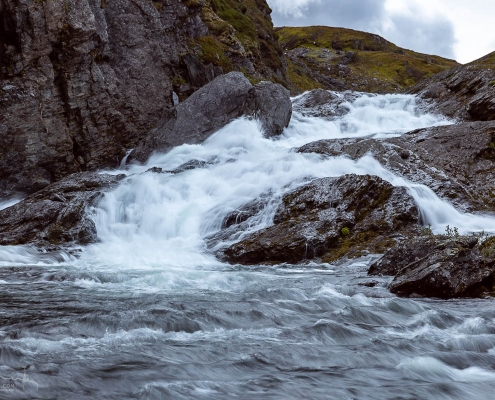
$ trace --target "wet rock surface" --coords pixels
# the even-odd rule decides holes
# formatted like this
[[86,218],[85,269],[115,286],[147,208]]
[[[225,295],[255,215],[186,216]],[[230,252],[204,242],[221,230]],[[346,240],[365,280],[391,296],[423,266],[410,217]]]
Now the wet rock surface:
[[390,275],[395,277],[390,286],[390,291],[401,296],[417,296],[434,297],[446,299],[460,297],[476,297],[486,292],[492,292],[495,284],[495,238],[482,239],[472,236],[438,236],[422,237],[406,241],[387,251],[384,256],[370,267],[369,275]]
[[116,186],[123,179],[125,175],[111,175],[86,172],[71,175],[56,183],[51,185],[21,201],[15,205],[0,211],[0,245],[11,245],[30,244],[46,248],[51,248],[58,245],[87,244],[98,241],[95,225],[87,213],[87,209],[105,192]]
[[165,121],[163,125],[151,131],[129,156],[129,161],[145,162],[153,152],[164,152],[175,146],[183,144],[197,144],[201,143],[214,133],[235,119],[242,116],[259,118],[267,137],[278,135],[288,126],[292,112],[292,107],[289,91],[279,85],[268,82],[263,82],[253,87],[245,76],[239,72],[231,72],[217,78],[199,90],[175,108],[173,117]]
[[346,103],[354,100],[359,96],[354,92],[347,91],[340,93],[336,93],[321,89],[317,89],[306,93],[293,100],[293,110],[300,113],[305,116],[314,117],[320,117],[331,120],[346,114],[349,112],[349,108],[345,106]]
[[408,229],[413,229],[418,221],[418,213],[413,199],[407,193],[405,188],[395,187],[375,176],[345,175],[339,178],[326,178],[318,179],[285,195],[275,214],[273,226],[250,235],[225,250],[224,257],[230,262],[245,264],[272,263],[295,263],[310,259],[334,260],[347,255],[359,255],[368,250],[373,252],[389,247],[394,242],[390,235]]
[[417,94],[424,98],[432,101],[432,109],[444,115],[455,118],[459,120],[472,121],[490,121],[495,120],[495,79],[495,70],[492,63],[490,68],[475,61],[469,65],[456,67],[438,74],[419,83],[407,92]]
[[314,153],[331,156],[343,155],[355,160],[369,153],[387,169],[413,182],[427,185],[439,196],[449,200],[460,209],[474,211],[495,210],[495,122],[474,122],[429,128],[413,131],[396,138],[378,140],[374,139],[345,139],[316,141],[301,147],[297,151],[303,153]]

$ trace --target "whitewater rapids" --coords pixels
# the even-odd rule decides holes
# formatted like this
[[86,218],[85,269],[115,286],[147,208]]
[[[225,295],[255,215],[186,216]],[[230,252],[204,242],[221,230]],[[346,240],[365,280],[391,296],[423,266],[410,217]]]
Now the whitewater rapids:
[[[428,187],[412,183],[389,172],[368,154],[355,161],[345,158],[296,153],[293,149],[320,139],[393,137],[415,129],[453,123],[445,118],[420,111],[412,95],[362,95],[348,105],[349,113],[334,121],[294,114],[290,125],[280,138],[265,139],[256,121],[239,118],[199,145],[182,145],[165,154],[156,154],[144,165],[130,165],[112,173],[129,176],[90,210],[101,242],[84,248],[78,256],[41,254],[27,247],[0,247],[0,287],[4,296],[0,306],[0,398],[211,399],[472,399],[492,399],[495,392],[495,311],[492,300],[462,300],[448,301],[401,299],[387,293],[388,278],[368,278],[365,273],[374,256],[337,266],[324,264],[241,267],[222,264],[206,249],[205,238],[219,231],[225,215],[258,197],[269,193],[271,202],[237,238],[270,225],[282,195],[311,179],[355,173],[377,175],[396,186],[405,186],[416,201],[424,223],[441,233],[448,224],[463,233],[483,230],[495,233],[495,219],[488,216],[464,214],[436,196]],[[154,166],[168,172],[192,160],[204,162],[202,167],[177,174],[146,172]],[[2,391],[2,381],[15,383],[12,391]]]

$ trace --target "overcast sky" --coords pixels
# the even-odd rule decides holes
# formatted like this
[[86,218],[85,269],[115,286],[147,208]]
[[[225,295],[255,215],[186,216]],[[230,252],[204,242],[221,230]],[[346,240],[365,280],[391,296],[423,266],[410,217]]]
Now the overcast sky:
[[267,0],[273,10],[272,16],[275,26],[299,26],[322,25],[351,28],[379,34],[388,40],[402,47],[420,52],[439,55],[465,63],[475,60],[495,50],[495,0]]

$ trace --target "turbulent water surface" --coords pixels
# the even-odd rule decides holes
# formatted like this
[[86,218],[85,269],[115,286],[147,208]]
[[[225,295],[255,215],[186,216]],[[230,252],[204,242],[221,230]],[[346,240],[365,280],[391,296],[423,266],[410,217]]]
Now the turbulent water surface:
[[[339,265],[320,264],[243,267],[222,264],[206,249],[205,238],[219,230],[226,214],[259,196],[269,194],[272,200],[260,214],[250,220],[250,228],[233,239],[270,225],[281,195],[310,179],[352,173],[377,175],[398,186],[406,186],[415,199],[424,221],[440,232],[449,224],[464,232],[480,230],[495,231],[495,219],[461,213],[437,197],[429,188],[408,182],[390,173],[368,155],[356,161],[293,152],[293,148],[323,138],[392,137],[417,128],[450,123],[444,119],[419,112],[411,95],[363,95],[348,106],[351,112],[335,122],[295,114],[289,127],[279,139],[264,139],[256,122],[242,119],[233,122],[200,146],[185,145],[152,157],[145,166],[130,166],[125,172],[129,177],[91,211],[102,242],[81,250],[77,257],[67,254],[39,254],[26,247],[0,247],[0,282],[2,293],[0,308],[0,398],[187,399],[493,399],[495,391],[495,310],[492,300],[465,300],[445,301],[396,298],[387,291],[388,278],[368,278],[365,274],[373,256]],[[145,172],[153,166],[169,171],[193,159],[206,162],[202,167],[177,174]]]

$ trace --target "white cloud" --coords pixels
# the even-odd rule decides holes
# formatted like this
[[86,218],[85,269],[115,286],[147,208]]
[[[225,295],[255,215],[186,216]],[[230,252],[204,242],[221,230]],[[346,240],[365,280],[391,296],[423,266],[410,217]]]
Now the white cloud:
[[436,54],[451,58],[455,57],[459,61],[465,63],[481,57],[495,50],[495,31],[492,26],[495,13],[495,0],[319,0],[267,0],[274,11],[273,16],[275,25],[282,26],[325,25],[346,27],[376,33],[399,45],[416,51]]
[[292,16],[298,18],[304,18],[305,14],[304,13],[308,10],[308,6],[315,3],[320,3],[321,0],[272,0],[268,2],[272,8],[275,12],[279,13],[285,16]]

